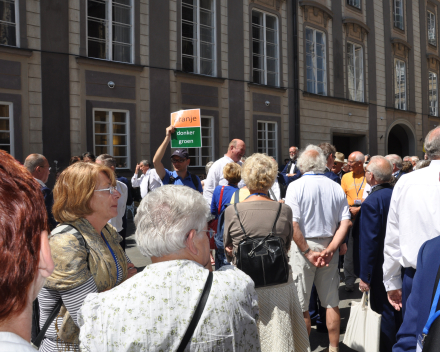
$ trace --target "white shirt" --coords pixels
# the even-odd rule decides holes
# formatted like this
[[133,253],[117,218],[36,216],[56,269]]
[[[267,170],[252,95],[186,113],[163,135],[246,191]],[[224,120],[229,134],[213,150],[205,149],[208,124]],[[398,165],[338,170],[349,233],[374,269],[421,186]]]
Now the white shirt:
[[162,182],[159,177],[155,169],[148,169],[146,173],[141,175],[139,179],[137,173],[135,173],[131,180],[133,188],[140,187],[141,189],[141,197],[144,198],[148,193],[150,191],[154,190],[154,189],[162,186]]
[[280,200],[281,193],[279,184],[277,178],[276,178],[274,183],[272,187],[271,186],[271,191],[272,191],[275,197],[275,200],[278,201]]
[[295,174],[297,172],[297,168],[296,163],[295,161],[292,161],[292,164],[288,173],[289,174]]
[[125,214],[128,194],[128,190],[127,186],[123,183],[119,181],[117,181],[116,186],[118,191],[121,195],[121,196],[118,200],[118,207],[117,205],[118,214],[117,216],[109,220],[108,223],[115,227],[118,232],[120,232],[123,228],[122,223],[123,225],[123,223],[122,219]]
[[387,291],[403,288],[400,273],[400,266],[416,268],[418,252],[423,243],[440,235],[440,214],[439,210],[440,188],[440,160],[432,160],[430,166],[402,176],[396,184],[392,196],[388,215],[384,251],[384,259],[383,268],[384,276],[383,281]]
[[25,340],[17,334],[10,332],[0,332],[0,352],[34,352],[36,351],[29,342]]
[[307,172],[298,180],[289,184],[284,202],[291,207],[293,215],[292,221],[299,223],[300,228],[305,238],[329,237],[333,237],[336,231],[339,222],[343,220],[349,220],[351,217],[346,196],[340,185],[322,174],[316,174],[312,172]]
[[[176,351],[187,328],[200,298],[209,272],[198,263],[188,260],[173,260],[149,265],[140,273],[110,291],[89,294],[84,301],[77,320],[80,328],[80,347],[82,351]],[[257,295],[251,278],[230,264],[214,272],[211,290],[204,310],[192,338],[185,351],[260,351],[260,345],[257,324],[258,310]]]
[[[209,205],[211,205],[214,189],[219,185],[227,185],[228,181],[223,177],[223,168],[229,163],[235,162],[228,156],[224,155],[225,156],[218,160],[212,165],[206,178],[204,182],[204,186],[203,195]],[[244,182],[241,180],[237,187],[241,188],[244,186]],[[242,161],[238,161],[237,164],[242,165]]]
[[34,177],[34,178],[42,187],[46,187],[45,183],[44,183],[40,180]]
[[367,183],[364,188],[362,199],[365,200],[368,196],[372,189],[370,185]]

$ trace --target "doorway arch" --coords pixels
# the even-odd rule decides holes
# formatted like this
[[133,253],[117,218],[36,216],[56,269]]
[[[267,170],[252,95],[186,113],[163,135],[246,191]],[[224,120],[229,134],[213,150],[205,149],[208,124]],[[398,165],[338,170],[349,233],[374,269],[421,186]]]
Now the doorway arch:
[[399,120],[401,121],[395,121],[390,127],[388,131],[387,137],[386,148],[387,154],[395,154],[399,155],[403,158],[404,156],[411,155],[411,156],[416,155],[416,151],[415,134],[413,128],[405,121]]

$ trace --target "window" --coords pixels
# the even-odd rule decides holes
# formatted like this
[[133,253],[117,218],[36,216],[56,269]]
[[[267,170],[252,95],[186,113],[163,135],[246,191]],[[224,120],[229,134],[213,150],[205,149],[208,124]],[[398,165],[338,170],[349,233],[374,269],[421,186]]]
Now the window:
[[435,14],[429,11],[428,10],[427,14],[428,38],[428,43],[434,46],[438,45],[437,44],[436,39],[436,31],[435,18]]
[[274,86],[279,86],[279,65],[278,28],[277,17],[258,11],[253,10],[252,13],[252,42],[253,82],[255,83]]
[[350,5],[359,9],[361,9],[361,0],[347,0],[348,5]]
[[429,105],[430,115],[434,116],[438,116],[438,87],[437,74],[432,72],[429,72]]
[[129,113],[125,111],[94,110],[94,152],[96,156],[106,153],[112,155],[117,161],[117,168],[130,168],[129,159]]
[[311,93],[323,95],[327,95],[326,87],[326,54],[325,33],[310,28],[306,28],[306,65],[307,87],[307,91]]
[[0,0],[0,45],[19,46],[19,28],[17,23],[18,17],[18,1],[14,0]]
[[399,29],[404,30],[404,21],[403,2],[405,0],[394,0],[394,26]]
[[131,63],[133,60],[133,8],[132,0],[88,0],[88,17],[87,25],[88,41],[87,48],[89,57],[114,61]]
[[264,153],[275,158],[277,161],[277,146],[276,148],[277,142],[277,122],[269,122],[257,121],[257,145],[258,143],[257,152],[260,153]]
[[406,110],[406,71],[405,62],[401,60],[396,59],[395,62],[395,109]]
[[12,116],[13,108],[13,104],[9,103],[0,102],[0,149],[1,149],[7,152],[14,157],[14,145],[13,120]]
[[210,161],[214,161],[214,120],[212,117],[208,117],[202,116],[201,119],[202,146],[201,148],[189,148],[188,151],[191,161],[189,166],[197,166],[199,167],[204,166]]
[[215,45],[215,0],[182,0],[182,63],[183,71],[212,76],[216,76],[215,63],[216,48]]
[[364,91],[363,68],[363,53],[362,46],[355,44],[347,43],[348,69],[348,77],[349,99],[352,100],[362,102],[364,101]]

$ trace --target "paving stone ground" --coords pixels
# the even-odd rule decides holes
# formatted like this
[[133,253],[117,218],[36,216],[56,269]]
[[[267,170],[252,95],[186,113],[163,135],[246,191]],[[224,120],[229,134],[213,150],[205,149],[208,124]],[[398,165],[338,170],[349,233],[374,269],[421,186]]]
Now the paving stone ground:
[[[345,330],[350,313],[350,308],[353,301],[360,301],[362,295],[358,288],[359,282],[359,278],[355,284],[354,292],[345,292],[345,285],[342,280],[339,289],[340,302],[339,306],[341,314],[341,330],[345,332]],[[150,258],[143,256],[140,252],[136,244],[134,237],[135,227],[132,219],[128,218],[128,227],[127,232],[129,236],[127,238],[127,247],[126,251],[128,256],[138,269],[138,272],[143,270],[147,265],[151,264]],[[313,326],[310,338],[311,348],[312,352],[316,352],[325,351],[328,347],[329,344],[328,339],[328,334],[316,331],[316,326]],[[342,344],[340,344],[340,352],[348,352],[353,350]],[[344,339],[344,334],[340,334],[340,341]],[[341,277],[343,278],[343,273],[341,273]]]

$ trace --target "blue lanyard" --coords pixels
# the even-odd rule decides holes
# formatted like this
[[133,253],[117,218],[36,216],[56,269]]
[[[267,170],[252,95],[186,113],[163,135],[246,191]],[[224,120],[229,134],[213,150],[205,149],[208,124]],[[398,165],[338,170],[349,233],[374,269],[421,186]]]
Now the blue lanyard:
[[112,249],[106,239],[102,232],[101,231],[101,235],[105,242],[112,255],[115,262],[116,267],[117,271],[117,275],[116,282],[118,282],[119,276],[119,270],[117,260],[115,255]]
[[356,193],[356,197],[358,198],[359,193],[362,188],[365,178],[365,176],[364,176],[360,187],[358,191],[356,188],[356,184],[354,176],[353,175],[354,182],[354,186]]
[[267,194],[263,193],[253,193],[255,194],[251,194],[245,199],[249,199],[248,198],[255,195],[260,196],[266,196],[267,198]]
[[439,315],[440,317],[440,310],[436,311],[437,306],[439,301],[440,293],[440,285],[437,285],[437,289],[436,292],[431,308],[427,323],[426,324],[423,330],[423,334],[427,335],[429,331],[432,324]]
[[317,173],[315,174],[303,174],[302,177],[307,176],[321,176],[325,174],[321,173]]

